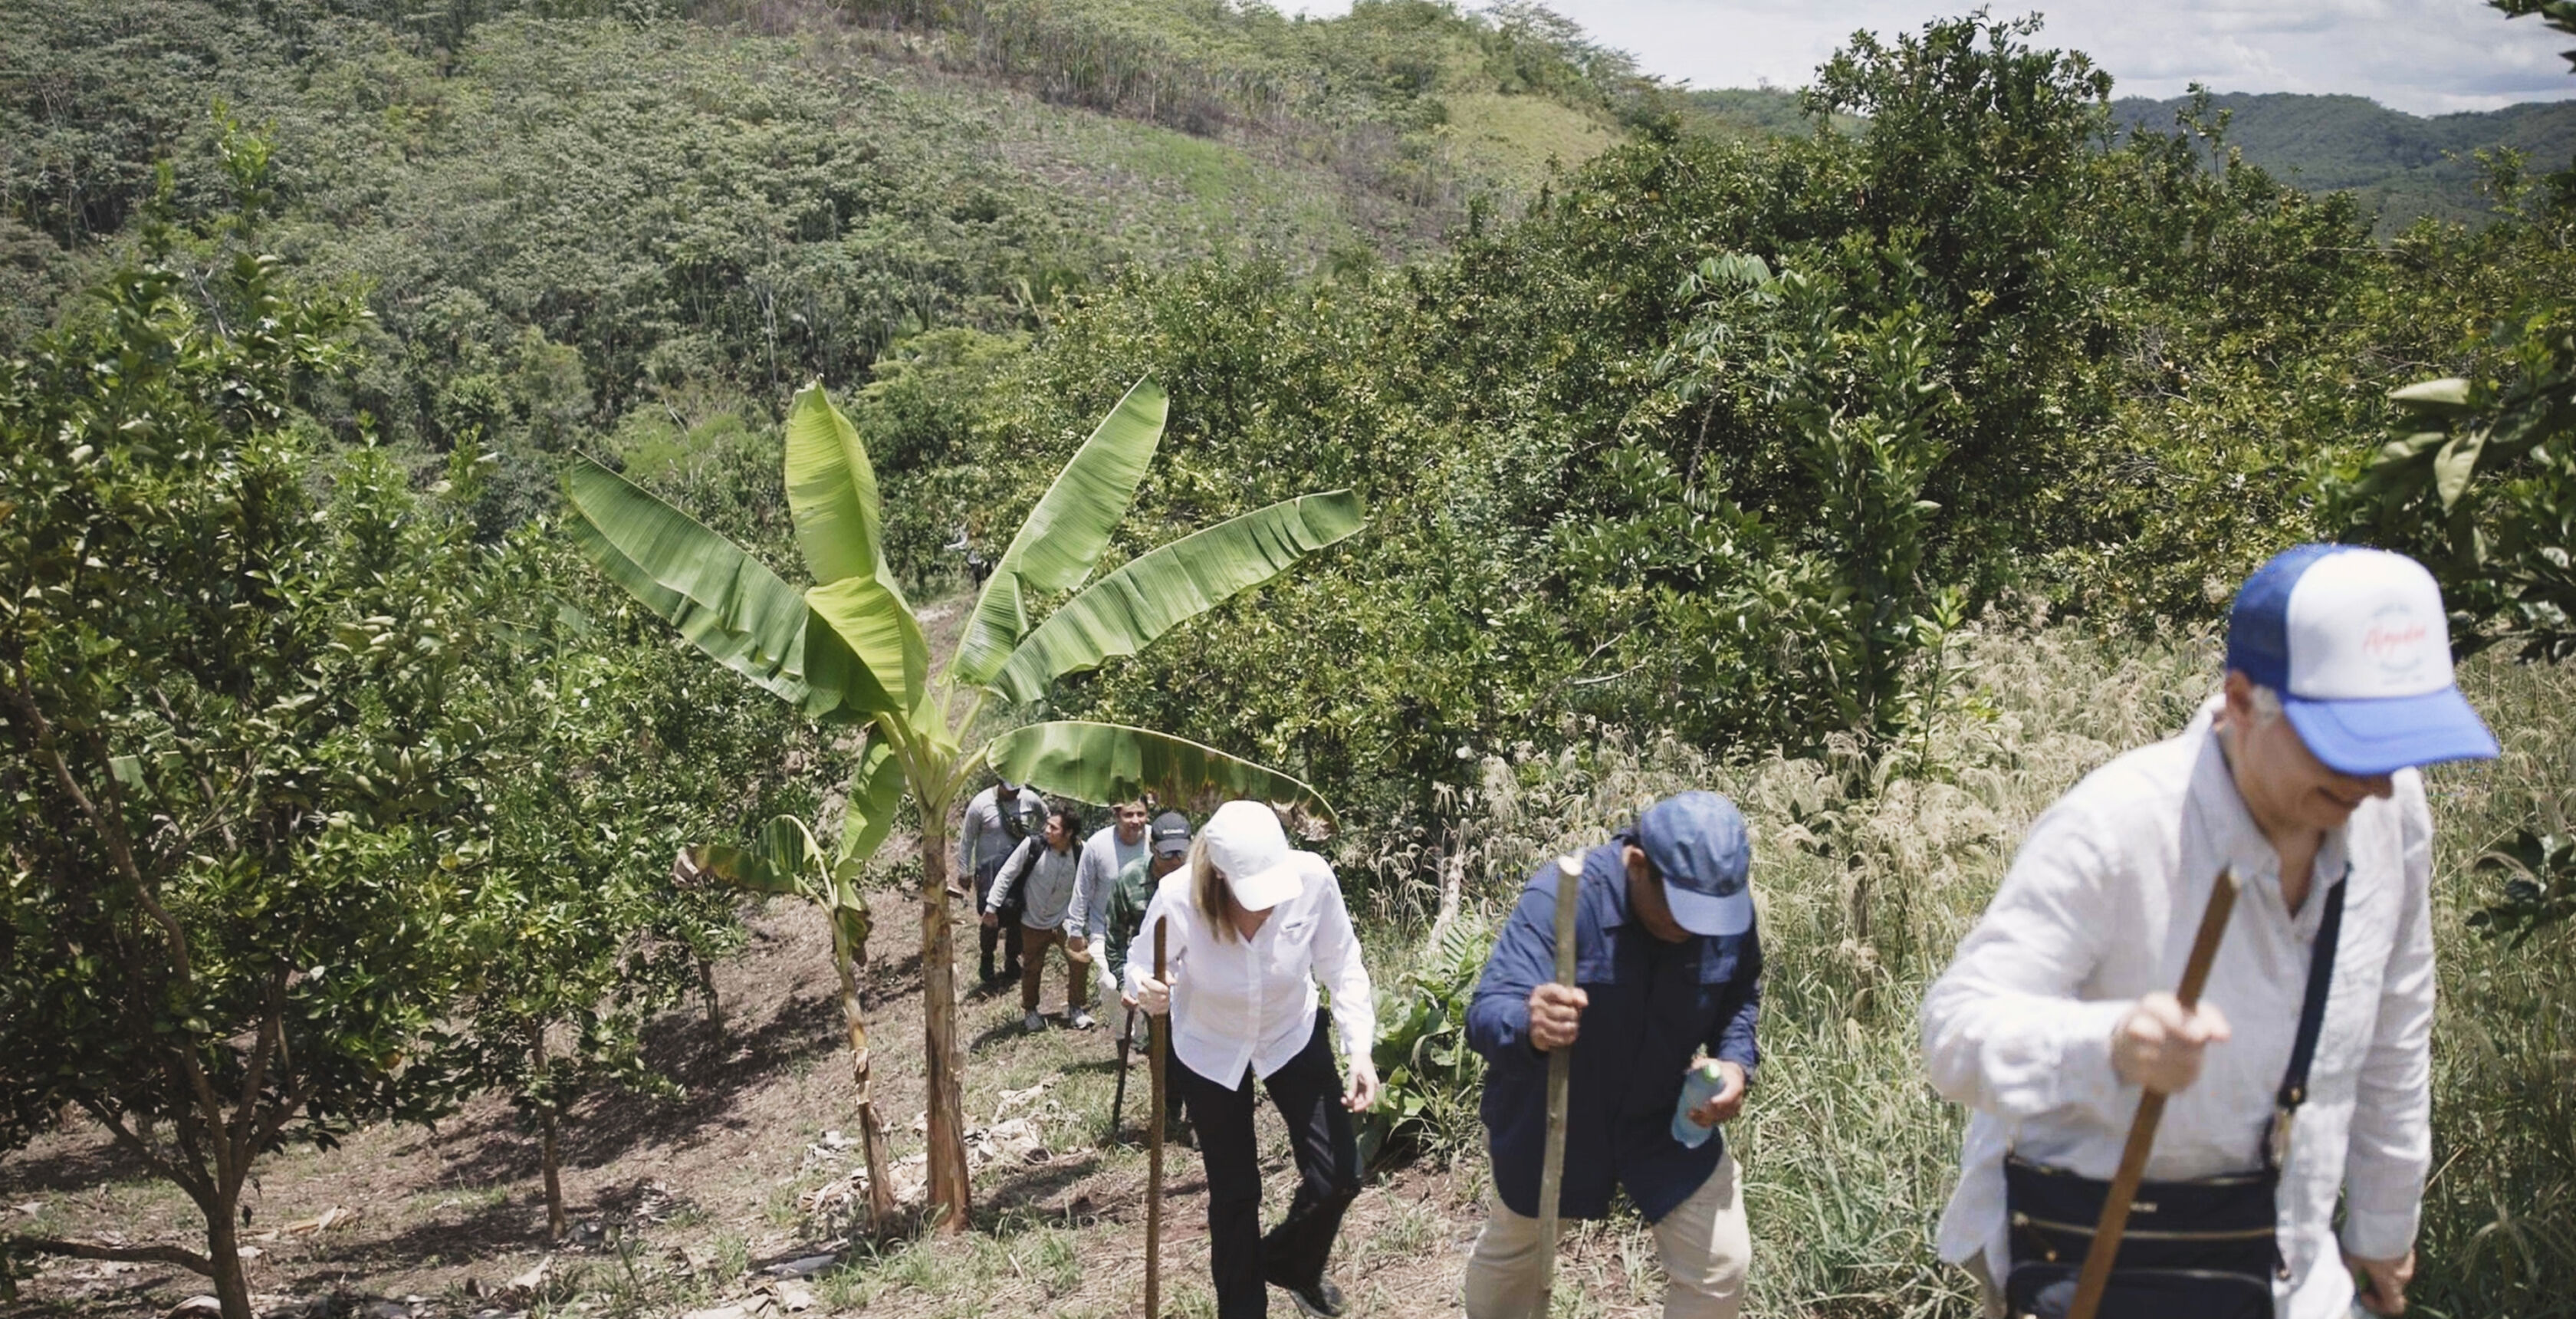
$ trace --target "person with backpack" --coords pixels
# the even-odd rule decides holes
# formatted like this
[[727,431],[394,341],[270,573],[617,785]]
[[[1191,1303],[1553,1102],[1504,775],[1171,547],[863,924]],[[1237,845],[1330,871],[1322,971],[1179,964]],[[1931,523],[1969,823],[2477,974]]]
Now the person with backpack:
[[[957,877],[972,877],[972,896],[979,913],[990,899],[994,881],[1006,859],[1028,838],[1034,822],[1043,819],[1046,808],[1043,798],[1034,790],[1002,779],[972,798],[963,816],[957,843]],[[1016,935],[1021,910],[1017,900],[999,913],[1000,920],[983,924],[979,931],[980,983],[985,987],[1020,978],[1020,942]],[[994,961],[998,943],[1004,960],[998,972]]]
[[1059,805],[1048,812],[1042,834],[1026,839],[1003,865],[983,910],[982,923],[986,928],[999,928],[1002,910],[1017,896],[1023,908],[1017,933],[1022,953],[1021,1001],[1024,1012],[1023,1030],[1032,1035],[1045,1029],[1039,1010],[1045,955],[1050,948],[1062,949],[1067,965],[1066,1025],[1087,1030],[1095,1023],[1086,1011],[1092,980],[1088,954],[1071,946],[1067,939],[1074,926],[1073,902],[1081,822],[1074,810]]

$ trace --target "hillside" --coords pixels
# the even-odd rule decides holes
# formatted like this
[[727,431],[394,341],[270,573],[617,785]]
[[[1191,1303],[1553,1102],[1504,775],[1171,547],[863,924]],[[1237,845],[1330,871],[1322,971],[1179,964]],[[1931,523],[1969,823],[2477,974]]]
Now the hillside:
[[[2491,205],[2478,189],[2481,172],[2473,156],[2476,151],[2503,146],[2524,153],[2533,172],[2564,168],[2576,154],[2576,101],[2522,103],[2496,111],[2421,117],[2388,108],[2358,95],[2229,94],[2211,96],[2209,110],[2229,114],[2224,140],[2278,179],[2313,193],[2351,191],[2383,238],[2422,217],[2468,223],[2483,223]],[[2121,98],[2112,104],[2116,122],[2168,132],[2190,99]]]
[[1120,274],[1207,258],[1274,259],[1299,272],[1365,254],[1397,260],[1430,249],[1476,195],[1506,204],[1622,137],[1616,100],[1633,76],[1566,24],[1417,3],[1370,5],[1344,20],[1308,21],[1196,0],[817,5],[488,3],[420,10],[363,0],[249,7],[199,0],[29,0],[0,12],[0,352],[46,322],[83,269],[154,205],[156,161],[174,165],[163,210],[186,215],[228,205],[231,187],[213,144],[232,131],[256,131],[274,152],[274,187],[259,205],[273,245],[311,272],[364,286],[381,332],[377,370],[343,416],[443,450],[469,436],[552,447],[579,425],[610,426],[640,407],[679,420],[739,394],[775,401],[802,379],[856,379],[888,344],[938,325],[1025,332],[1059,299]]

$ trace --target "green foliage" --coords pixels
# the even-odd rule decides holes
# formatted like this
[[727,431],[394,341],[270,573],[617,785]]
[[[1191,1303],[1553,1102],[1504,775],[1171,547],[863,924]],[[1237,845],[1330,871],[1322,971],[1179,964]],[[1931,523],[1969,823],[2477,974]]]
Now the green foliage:
[[1813,748],[1850,736],[1883,755],[1932,707],[1940,666],[1921,662],[1948,590],[1956,617],[2008,596],[2120,620],[2208,616],[2262,556],[2322,529],[2309,476],[2379,420],[2399,363],[2428,353],[2496,239],[2425,235],[2410,266],[2375,257],[2350,201],[2313,201],[2242,164],[2206,169],[2194,131],[2109,143],[2104,80],[2079,56],[2029,49],[2029,25],[1961,20],[1846,53],[1812,96],[1829,121],[1813,134],[1721,143],[1702,133],[1653,134],[1559,180],[1517,221],[1463,230],[1450,257],[1305,281],[1276,263],[1221,263],[1127,280],[1066,310],[1026,345],[948,337],[896,355],[852,406],[890,497],[889,543],[928,547],[966,518],[991,527],[1031,505],[1045,460],[1072,451],[1083,419],[1055,400],[1103,395],[1142,369],[1173,385],[1172,442],[1138,494],[1146,518],[1184,525],[1240,514],[1314,484],[1351,484],[1377,515],[1345,574],[1274,590],[1292,628],[1249,606],[1219,609],[1140,656],[1062,680],[1058,709],[1254,751],[1393,834],[1491,748],[1579,736],[1580,722],[1669,730],[1703,746]]
[[[2442,581],[2457,647],[2466,650],[2507,643],[2526,658],[2565,659],[2576,654],[2576,567],[2568,556],[2576,541],[2576,288],[2564,241],[2576,222],[2576,165],[2544,179],[2537,196],[2518,178],[2499,178],[2507,214],[2463,252],[2491,269],[2509,262],[2524,279],[2471,283],[2458,303],[2468,324],[2484,326],[2453,351],[2468,369],[2448,378],[2418,382],[2390,394],[2412,423],[2367,459],[2341,464],[2324,483],[2336,517],[2362,533],[2425,559]],[[2531,0],[2496,0],[2508,15],[2539,13],[2552,28],[2576,34],[2576,11]]]
[[1462,917],[1438,932],[1437,940],[1397,983],[1380,990],[1377,1007],[1378,1037],[1371,1055],[1384,1087],[1378,1105],[1354,1119],[1363,1165],[1425,1152],[1445,1156],[1473,1149],[1482,1135],[1476,1107],[1484,1068],[1482,1057],[1466,1044],[1466,1012],[1493,941],[1493,930],[1480,919]]
[[[1063,639],[1030,636],[1029,598],[1074,589],[1091,574],[1163,435],[1167,398],[1149,378],[1130,386],[1040,498],[986,583],[959,644],[933,679],[923,629],[896,582],[881,539],[888,520],[866,444],[817,383],[802,390],[790,410],[783,478],[803,555],[819,583],[802,597],[734,544],[587,458],[568,475],[567,488],[581,527],[575,541],[610,578],[706,654],[809,714],[865,723],[868,733],[839,850],[826,854],[801,820],[773,819],[755,848],[684,852],[680,862],[761,892],[802,891],[834,913],[835,952],[863,1110],[868,1110],[867,1053],[850,961],[868,933],[855,881],[907,795],[920,818],[931,1198],[952,1231],[969,1213],[949,948],[945,825],[958,791],[988,761],[1022,782],[1079,798],[1107,801],[1145,787],[1172,801],[1248,792],[1303,803],[1330,819],[1312,788],[1254,763],[1142,728],[1070,720],[1028,725],[976,747],[976,720],[1004,670],[1038,682],[1082,661]],[[1163,631],[1283,571],[1304,553],[1351,534],[1359,519],[1347,492],[1329,493],[1302,538],[1221,535],[1180,540],[1169,555],[1097,582],[1062,603],[1103,653],[1133,653]],[[880,1219],[888,1206],[883,1175],[871,1176]],[[872,1169],[879,1157],[872,1110],[865,1112]]]
[[2530,658],[2564,659],[2576,655],[2576,566],[2569,557],[2576,540],[2576,303],[2543,301],[2497,327],[2483,357],[2494,365],[2477,376],[2424,382],[2391,395],[2428,427],[2391,441],[2361,471],[2345,473],[2335,490],[2356,522],[2386,541],[2426,559],[2442,577],[2457,647],[2470,650],[2505,641]]
[[2524,828],[2500,848],[2479,859],[2476,870],[2502,875],[2500,898],[2472,915],[2469,923],[2508,938],[2517,948],[2546,927],[2576,915],[2576,837]]
[[189,235],[155,225],[148,262],[112,271],[79,319],[0,371],[0,573],[0,733],[11,843],[0,954],[0,1141],[15,1146],[76,1105],[206,1213],[209,1270],[230,1319],[250,1315],[232,1234],[235,1202],[254,1159],[293,1138],[329,1143],[356,1122],[434,1114],[451,1094],[447,1076],[413,1060],[436,1045],[461,971],[458,884],[436,860],[458,846],[483,774],[480,715],[459,675],[478,638],[458,528],[378,450],[318,460],[298,404],[350,368],[359,308],[283,278],[274,259],[229,245],[220,234]]

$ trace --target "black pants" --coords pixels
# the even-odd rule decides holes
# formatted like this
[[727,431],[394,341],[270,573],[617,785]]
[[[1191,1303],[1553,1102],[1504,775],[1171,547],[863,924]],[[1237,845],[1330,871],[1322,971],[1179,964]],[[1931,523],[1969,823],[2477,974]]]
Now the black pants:
[[[998,943],[1003,953],[1003,968],[999,974],[1004,978],[1016,981],[1021,977],[1021,951],[1018,933],[1020,916],[1024,911],[1023,890],[1016,887],[1000,912],[997,927],[979,927],[980,970],[985,979],[995,977],[994,956]],[[976,911],[980,914],[1001,868],[1001,861],[979,866],[976,881]]]
[[1341,1104],[1342,1086],[1319,1015],[1316,1030],[1301,1053],[1263,1082],[1288,1129],[1300,1182],[1285,1217],[1265,1235],[1259,1229],[1261,1189],[1254,1134],[1255,1092],[1250,1073],[1232,1090],[1194,1073],[1175,1055],[1168,1060],[1197,1132],[1208,1186],[1210,1253],[1219,1319],[1256,1319],[1267,1314],[1267,1282],[1305,1288],[1320,1278],[1344,1212],[1359,1191],[1360,1169],[1350,1117]]

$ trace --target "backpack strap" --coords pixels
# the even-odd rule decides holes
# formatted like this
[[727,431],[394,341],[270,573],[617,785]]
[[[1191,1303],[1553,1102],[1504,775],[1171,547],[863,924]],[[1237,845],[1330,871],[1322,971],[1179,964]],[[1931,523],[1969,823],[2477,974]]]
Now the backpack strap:
[[2342,874],[2328,890],[2313,946],[2307,986],[2288,1068],[2276,1096],[2276,1108],[2265,1153],[2274,1171],[2285,1165],[2295,1113],[2307,1097],[2308,1080],[2330,995],[2351,867],[2348,861]]

